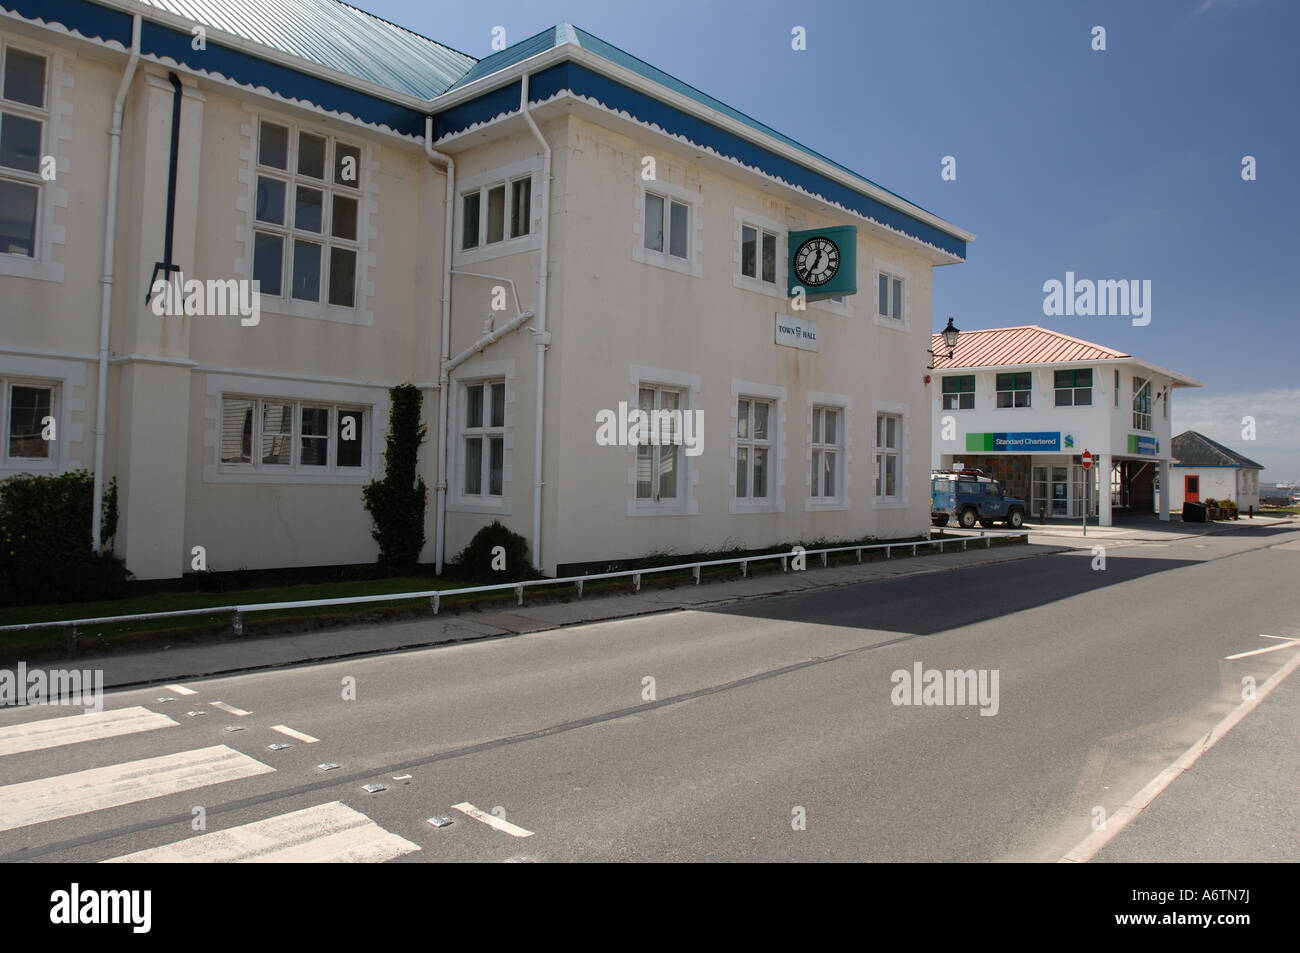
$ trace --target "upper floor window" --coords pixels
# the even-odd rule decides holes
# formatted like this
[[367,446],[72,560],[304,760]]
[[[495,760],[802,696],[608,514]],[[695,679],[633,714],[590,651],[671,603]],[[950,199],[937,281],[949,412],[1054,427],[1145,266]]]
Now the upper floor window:
[[774,284],[777,282],[777,258],[778,236],[772,232],[750,224],[742,224],[741,233],[741,272],[743,276]]
[[253,278],[260,282],[260,293],[349,308],[356,306],[361,160],[359,147],[328,137],[264,120],[259,123]]
[[221,403],[221,430],[220,463],[229,466],[243,466],[252,470],[315,473],[343,470],[360,471],[366,467],[366,409],[305,401],[225,395]]
[[1118,369],[1114,369],[1113,373],[1114,377],[1113,385],[1114,401],[1114,405],[1117,409],[1119,406],[1120,380],[1120,373]]
[[464,386],[465,409],[462,442],[464,457],[462,492],[464,496],[502,497],[504,492],[505,398],[505,380],[499,379],[471,383]]
[[470,249],[528,235],[531,229],[532,179],[530,175],[484,186],[462,195],[462,250]]
[[0,253],[36,258],[38,210],[42,181],[41,172],[42,150],[47,117],[46,88],[46,57],[16,48],[6,43],[0,49],[0,203]]
[[1091,369],[1080,369],[1076,370],[1058,370],[1054,372],[1055,406],[1090,406],[1092,402],[1092,389],[1093,373]]
[[46,428],[54,420],[57,388],[52,384],[0,380],[0,439],[4,440],[1,448],[6,466],[27,469],[42,469],[53,465],[55,457],[51,431]]
[[1133,428],[1137,430],[1152,431],[1151,401],[1151,383],[1149,379],[1133,376]]
[[945,376],[942,381],[942,405],[944,410],[963,409],[973,409],[975,404],[975,375],[956,375],[954,376]]
[[903,292],[904,282],[903,278],[894,276],[881,271],[878,275],[878,315],[900,321],[903,317]]
[[666,253],[676,258],[685,260],[689,258],[689,231],[690,205],[650,191],[645,191],[643,241],[645,249],[655,252]]
[[1001,373],[996,376],[997,402],[997,408],[1019,408],[1031,406],[1032,372],[1017,372],[1015,373]]
[[814,406],[812,416],[811,464],[811,496],[816,498],[837,499],[841,491],[841,469],[844,441],[842,430],[843,409],[838,407]]
[[774,401],[742,397],[737,402],[736,498],[764,499],[770,496],[770,464],[772,448],[772,439],[770,424],[773,415]]

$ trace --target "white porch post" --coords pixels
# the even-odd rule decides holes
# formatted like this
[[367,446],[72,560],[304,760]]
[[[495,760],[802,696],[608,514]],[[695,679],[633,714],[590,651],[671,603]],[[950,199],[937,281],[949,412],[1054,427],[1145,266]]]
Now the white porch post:
[[1159,520],[1168,522],[1170,518],[1170,489],[1169,482],[1171,478],[1171,469],[1169,460],[1160,460],[1159,465]]
[[1094,465],[1097,469],[1099,486],[1098,501],[1098,521],[1100,526],[1112,526],[1112,474],[1113,458],[1111,454],[1097,454]]

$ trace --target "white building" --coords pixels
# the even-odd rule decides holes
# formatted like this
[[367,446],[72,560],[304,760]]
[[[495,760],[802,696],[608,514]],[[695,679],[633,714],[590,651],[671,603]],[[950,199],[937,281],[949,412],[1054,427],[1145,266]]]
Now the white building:
[[[908,536],[927,532],[930,420],[924,364],[931,326],[931,268],[963,261],[971,235],[584,31],[564,23],[479,61],[333,0],[303,0],[292,20],[265,6],[213,0],[0,0],[0,56],[3,73],[0,247],[0,474],[88,468],[118,480],[121,517],[114,547],[139,579],[179,577],[200,544],[214,570],[367,563],[377,556],[361,487],[381,475],[390,386],[409,381],[422,388],[428,434],[418,469],[430,488],[424,559],[440,566],[494,518],[525,537],[541,569],[735,545],[759,548],[794,539]],[[702,447],[601,445],[596,420],[621,406],[702,413]],[[257,316],[145,304],[156,277],[178,271],[188,280],[261,283]],[[836,239],[805,256],[808,288],[837,291],[798,310],[786,275],[808,234]],[[57,440],[35,441],[33,429],[48,415],[58,422]]]
[[[947,469],[960,464],[984,470],[1003,484],[1005,493],[1028,501],[1031,518],[1082,518],[1084,507],[1104,525],[1110,525],[1115,508],[1169,516],[1170,400],[1175,388],[1200,386],[1198,381],[1118,351],[1036,326],[964,331],[950,359],[939,334],[932,336],[935,365],[931,404],[933,423],[932,466]],[[1085,449],[1096,460],[1090,473],[1081,463]]]
[[1172,478],[1170,483],[1171,507],[1181,511],[1184,502],[1204,502],[1209,499],[1234,501],[1240,510],[1260,507],[1260,474],[1262,465],[1196,431],[1186,431],[1172,439]]

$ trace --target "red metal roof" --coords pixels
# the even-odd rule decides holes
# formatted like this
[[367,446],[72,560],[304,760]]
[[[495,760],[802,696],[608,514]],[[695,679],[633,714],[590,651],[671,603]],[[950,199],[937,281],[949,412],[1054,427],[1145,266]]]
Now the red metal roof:
[[947,359],[947,350],[940,333],[932,335],[936,369],[1001,366],[1131,358],[1131,355],[1034,325],[1018,327],[961,331],[952,360]]

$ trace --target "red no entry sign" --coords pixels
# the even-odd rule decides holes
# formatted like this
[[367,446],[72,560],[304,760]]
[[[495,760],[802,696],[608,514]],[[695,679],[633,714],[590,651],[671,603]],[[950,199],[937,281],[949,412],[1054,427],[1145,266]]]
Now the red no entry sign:
[[1085,469],[1087,469],[1091,467],[1093,457],[1089,451],[1085,450],[1082,455],[1082,464]]

